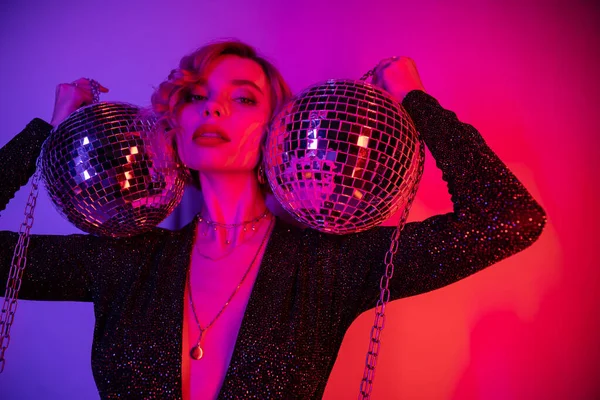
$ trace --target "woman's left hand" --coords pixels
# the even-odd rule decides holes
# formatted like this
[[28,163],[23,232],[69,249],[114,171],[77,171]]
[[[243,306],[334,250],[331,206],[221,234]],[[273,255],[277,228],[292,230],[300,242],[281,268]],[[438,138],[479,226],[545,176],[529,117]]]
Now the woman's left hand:
[[375,68],[372,80],[373,84],[381,87],[393,95],[400,104],[406,95],[413,90],[420,90],[425,91],[424,87],[419,76],[415,62],[410,57],[393,57],[382,61]]

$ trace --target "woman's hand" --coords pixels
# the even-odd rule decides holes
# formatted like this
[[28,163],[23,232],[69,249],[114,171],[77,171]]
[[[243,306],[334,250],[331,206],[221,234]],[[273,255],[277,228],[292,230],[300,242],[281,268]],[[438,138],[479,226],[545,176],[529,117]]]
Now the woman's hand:
[[[51,125],[55,128],[72,113],[79,108],[92,103],[93,97],[90,80],[85,78],[81,78],[71,83],[62,83],[57,86],[55,94],[55,102]],[[98,88],[101,93],[108,93],[108,89],[98,84]]]
[[420,90],[425,91],[424,87],[419,76],[415,62],[410,57],[392,57],[392,58],[381,61],[375,69],[372,80],[373,84],[381,87],[393,95],[400,104],[406,95],[413,90]]

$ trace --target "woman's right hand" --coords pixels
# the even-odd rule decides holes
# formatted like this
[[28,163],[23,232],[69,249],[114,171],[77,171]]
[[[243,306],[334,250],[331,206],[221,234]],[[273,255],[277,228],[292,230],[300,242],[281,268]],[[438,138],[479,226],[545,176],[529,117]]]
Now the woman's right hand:
[[[51,125],[55,128],[72,113],[83,106],[91,104],[93,98],[90,80],[86,78],[81,78],[71,83],[62,83],[57,86],[55,94],[55,102]],[[108,92],[108,89],[99,84],[98,85],[99,90],[102,94]]]

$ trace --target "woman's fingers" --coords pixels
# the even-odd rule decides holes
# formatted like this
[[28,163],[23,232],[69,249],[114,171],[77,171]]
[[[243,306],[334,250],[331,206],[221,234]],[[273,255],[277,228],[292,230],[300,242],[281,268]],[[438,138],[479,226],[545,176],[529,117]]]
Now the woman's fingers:
[[[76,87],[87,90],[91,90],[92,86],[89,78],[80,78],[70,84]],[[106,93],[110,90],[109,89],[105,87],[96,81],[96,82],[98,86],[98,90],[102,93]]]
[[400,103],[408,93],[413,90],[420,90],[425,91],[417,70],[416,64],[412,58],[404,56],[400,57],[392,57],[381,61],[374,70],[372,83],[382,88],[391,93]]
[[[87,105],[93,104],[95,100],[91,82],[88,78],[80,78],[70,83],[62,83],[56,86],[55,104],[51,123],[54,127],[58,126],[61,122],[77,109]],[[108,92],[107,88],[98,83],[97,90],[102,93]]]

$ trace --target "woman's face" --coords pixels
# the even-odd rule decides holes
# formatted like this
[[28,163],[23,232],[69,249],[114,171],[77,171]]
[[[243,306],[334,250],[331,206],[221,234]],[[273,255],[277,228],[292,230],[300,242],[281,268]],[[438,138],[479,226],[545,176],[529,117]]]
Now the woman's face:
[[237,172],[254,170],[259,160],[261,140],[266,131],[270,115],[270,88],[265,74],[259,64],[251,60],[231,55],[227,55],[219,58],[206,68],[199,83],[191,89],[191,94],[184,105],[176,116],[178,125],[176,140],[180,158],[187,167],[202,172]]

